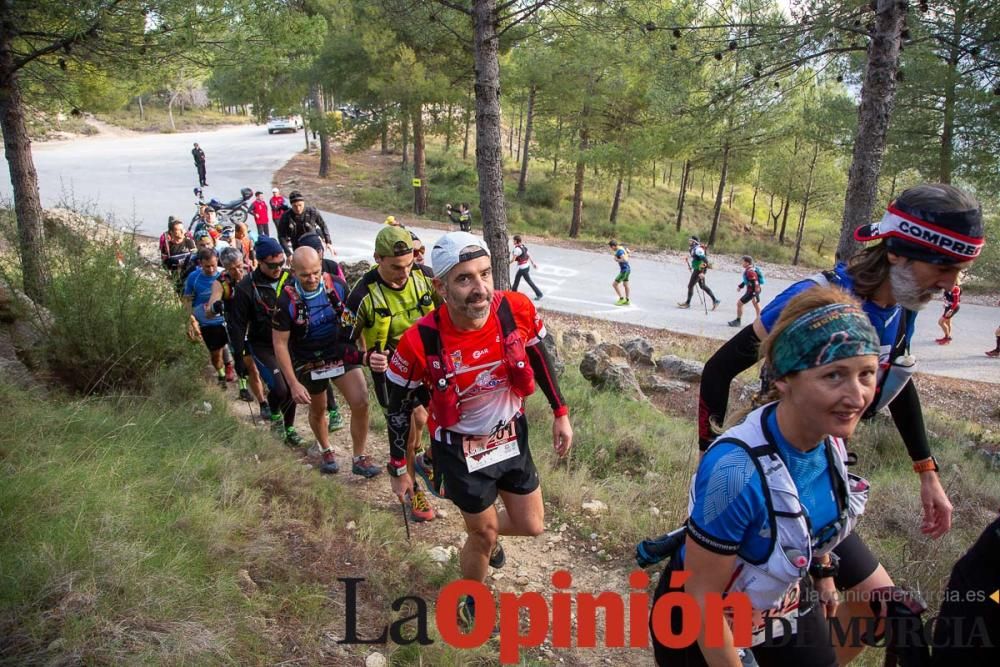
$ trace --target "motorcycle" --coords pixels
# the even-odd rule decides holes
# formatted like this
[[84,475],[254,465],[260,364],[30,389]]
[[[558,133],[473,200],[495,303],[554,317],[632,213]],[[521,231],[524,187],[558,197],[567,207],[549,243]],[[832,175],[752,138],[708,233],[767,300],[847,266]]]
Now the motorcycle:
[[201,211],[206,205],[216,211],[218,224],[224,228],[228,227],[235,228],[236,223],[245,223],[250,212],[250,206],[254,191],[250,188],[241,188],[241,194],[242,198],[225,203],[220,202],[213,198],[205,203],[203,191],[200,187],[196,187],[192,189],[197,198],[196,205],[196,212],[191,221],[190,226],[193,227],[197,221],[201,219]]

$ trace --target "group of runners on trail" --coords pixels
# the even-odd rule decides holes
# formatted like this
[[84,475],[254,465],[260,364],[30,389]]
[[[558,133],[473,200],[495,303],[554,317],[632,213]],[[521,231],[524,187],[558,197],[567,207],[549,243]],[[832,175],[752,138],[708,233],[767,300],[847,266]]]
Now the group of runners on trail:
[[[697,424],[701,458],[692,480],[686,521],[681,529],[651,543],[671,545],[658,555],[668,559],[654,598],[682,590],[702,608],[714,594],[746,593],[754,609],[750,649],[736,649],[731,628],[709,645],[703,632],[687,649],[665,646],[658,638],[681,631],[682,609],[650,617],[656,660],[661,665],[845,665],[863,649],[829,633],[828,618],[836,617],[843,627],[870,618],[873,629],[863,640],[876,644],[888,631],[889,651],[905,667],[930,664],[926,643],[893,640],[895,624],[921,621],[920,601],[899,587],[855,530],[868,502],[886,502],[855,470],[849,441],[860,421],[888,406],[920,484],[923,534],[938,539],[951,529],[953,507],[941,483],[924,426],[909,347],[915,314],[943,291],[950,291],[983,248],[984,233],[979,202],[952,186],[923,184],[901,193],[878,222],[857,229],[856,239],[872,244],[846,262],[790,286],[760,310],[762,276],[749,256],[743,257],[742,299],[732,326],[740,326],[743,304],[752,303],[759,316],[720,348],[707,363],[701,380]],[[254,246],[255,267],[235,248],[197,250],[198,269],[184,283],[192,308],[192,329],[203,340],[224,384],[226,347],[265,415],[292,447],[304,445],[294,429],[295,405],[309,405],[309,423],[320,449],[322,474],[340,469],[329,443],[331,382],[351,407],[352,473],[372,478],[383,470],[368,452],[368,370],[376,398],[387,419],[389,485],[415,522],[435,517],[428,494],[453,503],[461,512],[467,535],[459,560],[462,578],[480,582],[507,561],[500,536],[534,536],[543,532],[545,511],[538,472],[532,457],[524,400],[540,388],[552,411],[551,442],[557,457],[566,457],[573,443],[573,430],[545,339],[547,330],[530,299],[517,291],[495,291],[489,247],[468,231],[447,232],[432,245],[428,267],[420,240],[390,217],[375,238],[374,267],[348,287],[329,247],[330,235],[320,216],[302,211],[280,240],[262,235]],[[994,549],[1000,541],[1000,519],[955,567],[950,590],[1000,589]],[[764,361],[758,403],[738,421],[726,418],[731,381],[760,358]],[[960,655],[976,664],[993,645],[950,628],[935,640],[935,665]],[[942,618],[986,618],[996,642],[1000,605],[957,594],[941,607]],[[614,283],[620,302],[629,303],[629,249],[611,241],[620,272]],[[510,260],[540,300],[542,294],[527,275],[534,263],[523,240],[517,236]],[[718,303],[702,280],[707,257],[692,237],[689,300],[696,284]],[[466,596],[456,611],[465,628],[476,625],[475,599]],[[670,574],[680,569],[688,574],[675,585]],[[426,427],[430,446],[420,443]]]

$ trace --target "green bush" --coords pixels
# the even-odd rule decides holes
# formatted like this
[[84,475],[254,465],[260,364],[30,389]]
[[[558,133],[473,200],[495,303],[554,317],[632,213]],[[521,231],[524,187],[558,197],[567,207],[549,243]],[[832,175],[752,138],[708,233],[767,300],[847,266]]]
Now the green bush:
[[200,349],[189,343],[184,334],[188,313],[173,291],[170,282],[149,267],[134,249],[119,250],[112,245],[93,245],[79,247],[71,262],[53,262],[53,275],[46,303],[54,318],[47,328],[43,351],[51,370],[75,390],[87,392],[125,391],[144,392],[150,390],[151,378],[160,367],[170,364],[181,364],[185,366],[199,358]]
[[529,206],[543,207],[555,210],[559,205],[563,195],[562,188],[557,180],[550,179],[540,179],[542,180],[529,181],[526,185],[525,191],[522,197],[522,201]]

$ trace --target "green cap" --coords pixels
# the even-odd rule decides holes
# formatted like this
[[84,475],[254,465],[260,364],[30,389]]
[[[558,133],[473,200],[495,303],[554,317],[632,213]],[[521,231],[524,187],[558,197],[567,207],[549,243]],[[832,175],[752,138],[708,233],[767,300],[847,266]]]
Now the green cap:
[[389,257],[406,255],[413,252],[413,242],[410,233],[406,230],[400,227],[394,226],[385,226],[378,232],[375,242],[375,253],[381,257]]

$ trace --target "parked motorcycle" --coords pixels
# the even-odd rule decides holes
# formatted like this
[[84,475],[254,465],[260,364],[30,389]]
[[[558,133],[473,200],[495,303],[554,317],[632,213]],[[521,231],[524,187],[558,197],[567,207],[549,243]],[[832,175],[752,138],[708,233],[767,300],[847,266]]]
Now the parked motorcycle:
[[234,228],[237,223],[245,223],[249,214],[254,191],[250,188],[241,188],[241,194],[242,198],[225,203],[220,202],[213,198],[205,203],[203,191],[200,187],[196,187],[192,190],[197,198],[196,205],[196,212],[191,221],[191,227],[200,219],[202,207],[207,206],[215,210],[218,222],[223,228],[230,227]]

